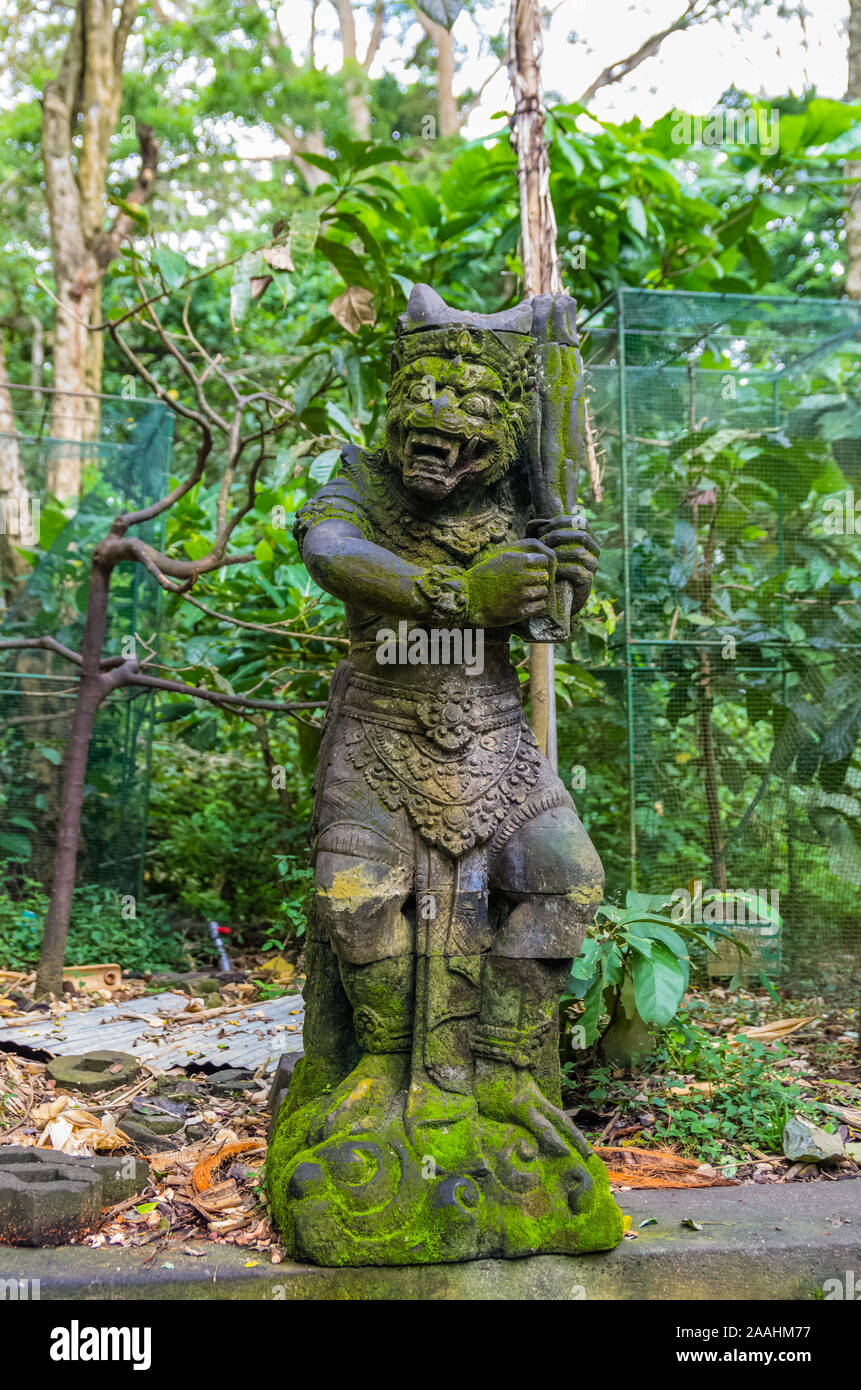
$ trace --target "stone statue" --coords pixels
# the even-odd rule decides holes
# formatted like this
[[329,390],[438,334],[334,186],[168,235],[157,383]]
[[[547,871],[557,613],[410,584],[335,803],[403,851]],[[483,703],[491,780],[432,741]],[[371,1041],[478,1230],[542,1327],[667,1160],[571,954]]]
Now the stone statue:
[[602,893],[603,871],[568,793],[539,750],[525,718],[508,639],[563,640],[589,593],[599,548],[575,501],[582,431],[582,379],[572,299],[535,297],[502,314],[484,315],[452,311],[428,285],[414,288],[393,347],[384,446],[376,453],[346,447],[341,471],[297,515],[296,534],[305,564],[318,584],[345,603],[351,650],[333,678],[319,760],[312,837],[317,890],[308,926],[305,1049],[276,1122],[267,1165],[269,1198],[291,1255],[323,1265],[397,1265],[609,1249],[622,1238],[622,1224],[603,1166],[561,1110],[557,1005]]

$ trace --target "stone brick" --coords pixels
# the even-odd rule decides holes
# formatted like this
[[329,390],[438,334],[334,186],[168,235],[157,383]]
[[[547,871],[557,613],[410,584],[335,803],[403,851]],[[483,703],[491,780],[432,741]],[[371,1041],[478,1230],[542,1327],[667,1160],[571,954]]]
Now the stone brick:
[[[46,1067],[46,1074],[60,1086],[86,1094],[117,1089],[132,1083],[140,1071],[141,1065],[138,1059],[130,1054],[110,1051],[92,1051],[82,1054],[55,1057]],[[119,1066],[118,1072],[111,1070]]]
[[39,1151],[39,1157],[34,1157],[35,1149],[16,1150],[13,1157],[0,1152],[0,1238],[7,1243],[40,1246],[62,1244],[81,1234],[96,1221],[104,1201],[103,1176],[94,1168],[74,1163],[64,1155],[45,1150]]

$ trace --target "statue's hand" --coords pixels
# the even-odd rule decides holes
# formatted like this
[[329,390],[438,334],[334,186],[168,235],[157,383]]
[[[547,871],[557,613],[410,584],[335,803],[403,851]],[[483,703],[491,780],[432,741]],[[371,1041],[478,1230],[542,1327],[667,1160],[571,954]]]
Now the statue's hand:
[[588,598],[594,576],[598,567],[599,545],[585,517],[582,513],[574,515],[560,514],[541,524],[541,541],[554,552],[557,561],[556,580],[565,580],[572,584],[574,592],[572,610],[577,613],[583,606]]
[[556,577],[556,561],[553,550],[541,541],[533,539],[521,542],[484,560],[465,573],[468,597],[468,620],[476,627],[497,627],[510,625],[544,612],[548,607],[550,589]]

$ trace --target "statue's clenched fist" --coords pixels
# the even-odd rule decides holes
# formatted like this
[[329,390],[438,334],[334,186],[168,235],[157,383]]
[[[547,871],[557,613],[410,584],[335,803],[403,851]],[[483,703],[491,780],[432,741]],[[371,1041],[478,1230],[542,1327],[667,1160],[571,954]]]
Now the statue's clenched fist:
[[577,613],[587,600],[598,565],[599,545],[584,514],[580,512],[572,515],[560,514],[547,521],[532,524],[539,533],[542,543],[553,551],[557,562],[556,579],[571,583],[574,591],[572,609]]
[[468,598],[468,620],[475,626],[488,628],[508,626],[544,612],[548,605],[551,587],[556,577],[557,563],[553,550],[541,541],[534,539],[521,542],[484,560],[465,573]]

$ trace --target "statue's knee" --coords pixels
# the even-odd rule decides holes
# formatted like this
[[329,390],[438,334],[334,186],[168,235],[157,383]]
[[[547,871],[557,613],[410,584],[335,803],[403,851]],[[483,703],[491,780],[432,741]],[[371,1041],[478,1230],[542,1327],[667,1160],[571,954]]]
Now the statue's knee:
[[403,954],[411,949],[412,929],[402,909],[411,891],[411,874],[406,868],[324,851],[318,855],[316,866],[315,909],[321,924],[325,926],[334,949],[340,958],[353,964],[365,964]]
[[528,824],[507,847],[503,859],[494,867],[494,887],[506,904],[492,947],[494,954],[516,958],[547,959],[573,958],[579,954],[589,925],[603,897],[604,874],[601,861],[575,811],[564,806],[544,813]]
[[559,807],[544,812],[524,826],[509,842],[493,869],[493,885],[514,899],[531,895],[554,895],[568,898],[594,913],[603,893],[604,874],[600,859],[575,811],[568,807]]

